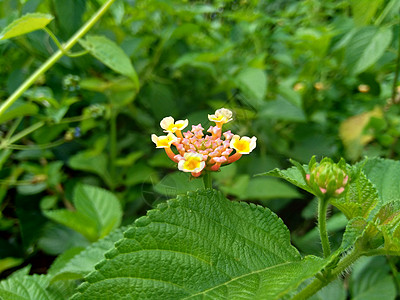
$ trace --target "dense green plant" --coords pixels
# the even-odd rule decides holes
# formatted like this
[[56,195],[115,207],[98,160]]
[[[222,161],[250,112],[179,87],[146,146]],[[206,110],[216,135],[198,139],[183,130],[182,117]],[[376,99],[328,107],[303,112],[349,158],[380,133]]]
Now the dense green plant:
[[[372,299],[375,294],[388,299],[396,298],[398,250],[397,186],[400,129],[398,125],[399,5],[398,0],[360,1],[206,1],[54,0],[5,0],[0,3],[0,99],[1,140],[0,145],[0,270],[6,279],[0,282],[0,298],[98,299],[100,294],[114,297],[132,295],[154,298],[204,297],[217,298],[304,298],[320,290],[312,299],[346,299],[346,294],[355,299]],[[204,182],[176,170],[176,164],[155,150],[149,135],[159,132],[158,122],[167,115],[190,120],[190,125],[207,124],[206,114],[222,107],[232,109],[234,121],[226,127],[241,136],[257,136],[257,147],[250,156],[220,168],[210,163],[207,167],[220,170],[204,176]],[[347,159],[351,165],[341,160],[337,165],[327,158],[304,165],[313,155]],[[343,285],[340,276],[355,261],[354,270]],[[395,159],[369,159],[358,162],[364,155]],[[287,156],[294,159],[295,167],[288,168]],[[246,204],[235,200],[245,200],[264,205]],[[44,267],[37,263],[44,256]],[[268,176],[253,176],[267,171]],[[318,227],[314,227],[316,211]],[[78,289],[79,280],[86,281]]]

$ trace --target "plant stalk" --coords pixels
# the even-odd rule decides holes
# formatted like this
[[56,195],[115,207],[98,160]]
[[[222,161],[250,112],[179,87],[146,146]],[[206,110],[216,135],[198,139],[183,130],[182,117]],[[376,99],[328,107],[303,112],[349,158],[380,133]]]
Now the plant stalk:
[[3,140],[1,144],[0,145],[0,149],[5,148],[6,148],[17,141],[33,132],[43,126],[44,126],[45,122],[41,121],[38,122],[21,131],[17,134],[15,135],[11,138]]
[[397,88],[397,84],[399,76],[400,66],[400,27],[399,29],[398,44],[397,55],[395,71],[394,80],[393,78],[392,95],[391,99],[392,104],[395,104],[396,102]]
[[212,179],[211,172],[209,171],[205,171],[205,174],[203,176],[203,180],[205,189],[212,189]]
[[324,257],[327,258],[331,254],[331,250],[326,225],[326,220],[328,203],[329,203],[328,199],[319,199],[318,204],[318,225],[320,236],[323,252]]
[[63,47],[64,51],[59,50],[56,52],[45,62],[28,78],[23,82],[13,94],[9,96],[7,100],[1,105],[0,110],[0,117],[31,85],[35,83],[38,78],[43,74],[51,67],[63,56],[65,52],[69,51],[78,41],[81,38],[87,33],[115,1],[116,0],[108,0],[92,17],[92,18],[85,23],[67,42]]

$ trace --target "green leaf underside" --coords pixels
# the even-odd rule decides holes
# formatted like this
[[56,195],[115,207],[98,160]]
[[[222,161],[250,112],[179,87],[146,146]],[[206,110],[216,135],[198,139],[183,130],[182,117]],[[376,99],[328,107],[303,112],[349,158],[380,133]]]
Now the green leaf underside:
[[74,299],[98,299],[98,297],[164,299],[177,299],[206,296],[213,297],[217,294],[226,297],[233,297],[238,293],[249,299],[254,299],[255,294],[269,292],[270,299],[275,299],[294,289],[303,281],[312,276],[322,268],[325,262],[317,258],[311,257],[301,260],[298,252],[290,243],[289,231],[278,217],[268,209],[251,204],[231,202],[224,198],[221,193],[211,190],[201,190],[169,201],[148,212],[147,216],[137,220],[133,226],[124,233],[125,238],[116,243],[116,247],[105,255],[107,259],[96,265],[96,271],[89,274]]
[[[275,169],[271,171],[265,173],[262,175],[267,175],[276,177],[284,179],[298,187],[299,187],[313,194],[314,194],[313,190],[307,184],[304,178],[304,176],[296,166],[295,166],[288,169],[284,170]],[[306,168],[306,165],[302,167]]]
[[47,24],[51,22],[54,17],[48,14],[36,13],[30,13],[32,14],[27,14],[18,19],[14,21],[9,25],[5,28],[3,30],[0,34],[0,40],[8,39],[14,37],[18,36],[46,27]]
[[335,206],[344,213],[349,220],[356,217],[362,217],[367,218],[370,213],[377,204],[379,199],[378,194],[372,183],[371,183],[362,172],[359,177],[353,182],[349,185],[348,190],[343,197],[331,199],[331,204]]
[[95,57],[107,66],[113,70],[132,79],[135,84],[137,91],[139,88],[139,81],[138,76],[129,58],[121,48],[114,42],[110,40],[104,36],[87,36],[85,40],[80,40],[79,43]]

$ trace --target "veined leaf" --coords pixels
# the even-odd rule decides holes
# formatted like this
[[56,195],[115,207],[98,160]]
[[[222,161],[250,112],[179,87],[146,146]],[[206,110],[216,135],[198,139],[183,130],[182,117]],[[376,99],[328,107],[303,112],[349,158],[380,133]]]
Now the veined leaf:
[[46,27],[46,25],[52,21],[54,17],[48,14],[36,13],[31,13],[25,15],[18,19],[14,21],[9,25],[5,28],[3,30],[0,34],[0,40],[8,39],[14,37],[28,33]]
[[32,276],[26,275],[24,276],[11,277],[7,279],[0,282],[0,295],[1,299],[9,300],[13,299],[17,300],[34,299],[38,299],[55,300],[58,298],[56,296],[51,294],[47,289],[49,282],[49,277],[45,275],[34,275]]
[[87,282],[82,285],[79,292],[72,299],[98,299],[99,295],[104,298],[130,298],[135,297],[159,299],[202,299],[207,296],[222,299],[241,297],[244,299],[254,299],[261,296],[270,299],[277,299],[288,294],[308,278],[314,276],[327,262],[314,256],[301,260],[299,253],[290,243],[289,231],[280,219],[268,209],[252,204],[232,202],[224,198],[221,193],[211,190],[196,191],[161,204],[155,209],[148,212],[147,216],[138,219],[133,226],[124,233],[124,238],[115,244],[115,248],[104,255],[107,258],[96,266],[96,271],[89,274],[86,278]]
[[392,39],[392,30],[388,27],[381,27],[369,26],[367,27],[361,27],[352,37],[348,43],[346,49],[346,57],[345,59],[348,66],[352,71],[355,74],[361,73],[373,65],[384,53],[387,48],[390,44]]
[[311,187],[309,187],[304,178],[304,174],[299,169],[299,167],[307,168],[307,166],[302,166],[298,165],[285,170],[281,170],[277,168],[268,172],[262,174],[260,175],[265,175],[272,176],[284,179],[298,187],[299,187],[313,194],[315,194],[314,193]]
[[338,198],[331,198],[331,204],[335,206],[344,213],[349,220],[356,217],[363,217],[367,219],[370,213],[377,204],[379,199],[378,193],[371,182],[366,178],[365,174],[361,173],[355,181],[351,182],[346,193],[342,197]]
[[119,200],[115,195],[108,191],[94,186],[86,185],[78,185],[75,190],[74,197],[74,204],[77,210],[87,216],[96,221],[100,239],[105,236],[120,225],[122,217],[122,209]]
[[80,40],[79,43],[95,57],[107,66],[113,70],[132,79],[135,84],[136,91],[138,91],[140,86],[138,76],[129,58],[121,48],[114,42],[110,40],[104,36],[87,36],[85,40]]
[[364,231],[368,224],[366,220],[365,219],[361,217],[356,217],[358,218],[351,219],[347,225],[346,228],[345,233],[344,233],[341,246],[344,251],[346,251],[352,247],[355,243],[362,235]]

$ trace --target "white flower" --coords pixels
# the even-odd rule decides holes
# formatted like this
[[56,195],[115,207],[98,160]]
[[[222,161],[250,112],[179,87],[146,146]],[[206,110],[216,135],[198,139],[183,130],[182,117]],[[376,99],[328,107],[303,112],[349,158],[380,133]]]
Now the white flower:
[[249,154],[256,146],[256,142],[257,138],[254,136],[250,138],[246,136],[241,137],[238,135],[234,135],[231,140],[230,145],[231,148],[235,149],[237,153],[244,154]]
[[174,133],[179,130],[179,131],[184,129],[184,128],[188,126],[188,120],[179,120],[175,122],[173,117],[171,117],[169,116],[162,119],[160,123],[161,128],[165,130],[163,131],[166,132]]
[[156,144],[156,148],[170,148],[171,144],[178,139],[178,138],[171,133],[170,133],[166,136],[160,136],[158,137],[157,135],[153,134],[151,136],[152,141]]
[[184,159],[179,161],[178,164],[178,168],[180,171],[187,172],[197,173],[202,171],[204,169],[205,165],[205,161],[203,161],[203,155],[199,153],[190,153],[186,152],[184,155]]
[[215,122],[218,124],[216,125],[221,124],[221,125],[229,122],[232,121],[232,111],[228,110],[230,109],[221,108],[221,109],[216,110],[214,115],[208,115],[208,119],[211,121]]

